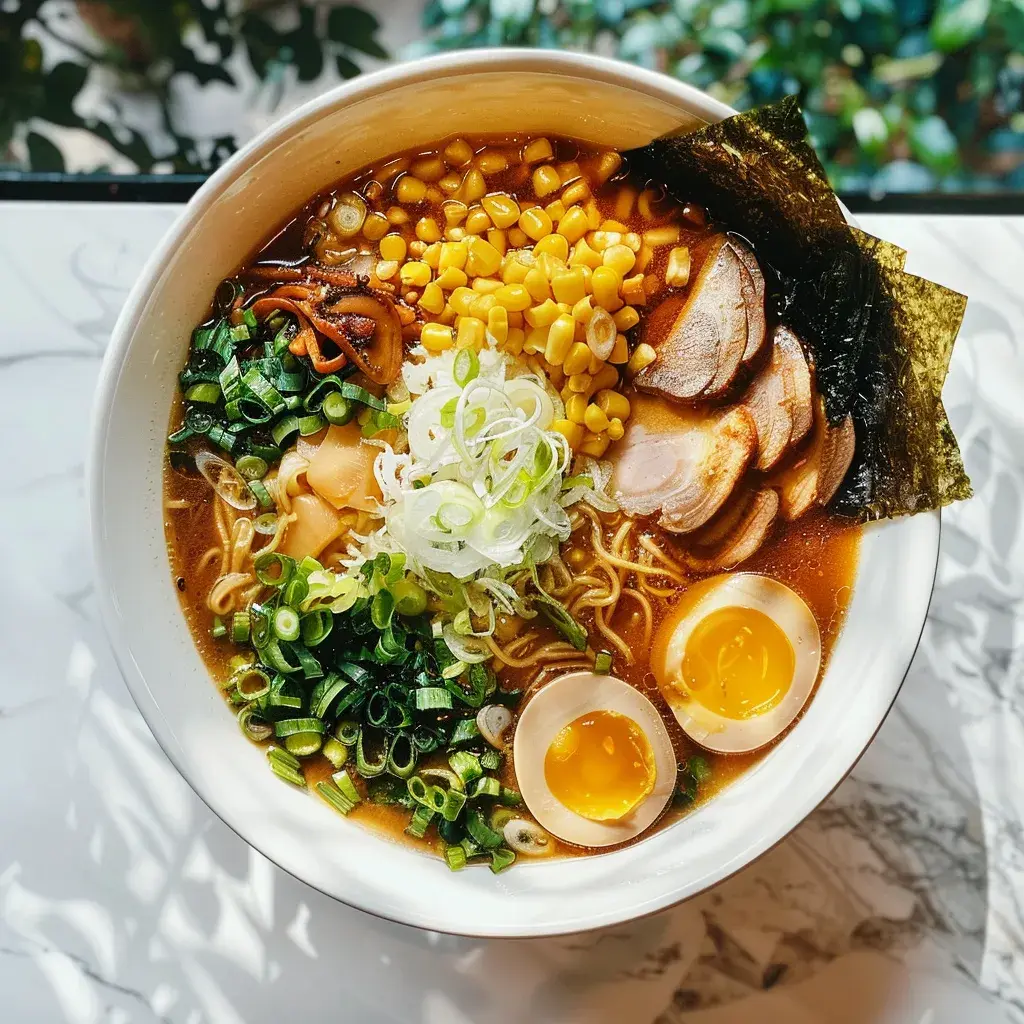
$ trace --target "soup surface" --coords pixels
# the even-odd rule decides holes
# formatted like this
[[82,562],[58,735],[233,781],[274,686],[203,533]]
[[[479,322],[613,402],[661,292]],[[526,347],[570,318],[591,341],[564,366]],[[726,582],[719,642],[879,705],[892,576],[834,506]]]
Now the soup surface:
[[199,650],[249,738],[266,745],[271,766],[283,779],[315,790],[336,809],[394,838],[441,851],[452,869],[481,858],[500,871],[518,856],[582,853],[632,840],[689,812],[756,762],[799,718],[839,632],[856,572],[859,527],[828,513],[827,501],[843,476],[843,433],[822,421],[803,347],[776,320],[754,254],[702,209],[632,176],[618,155],[566,139],[452,139],[425,153],[400,154],[317,195],[224,285],[194,339],[172,428],[165,494],[167,539],[174,580]]

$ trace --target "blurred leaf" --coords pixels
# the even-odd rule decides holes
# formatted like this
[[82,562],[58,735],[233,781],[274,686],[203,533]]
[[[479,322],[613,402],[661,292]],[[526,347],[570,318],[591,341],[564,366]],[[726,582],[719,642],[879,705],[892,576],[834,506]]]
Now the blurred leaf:
[[944,52],[951,52],[959,49],[975,38],[982,32],[990,10],[990,0],[944,0],[932,21],[930,31],[932,41],[938,49]]
[[951,170],[957,163],[957,144],[956,139],[946,122],[938,115],[932,115],[913,122],[908,136],[912,151],[917,159],[923,164],[935,170]]
[[368,11],[353,5],[344,5],[331,8],[328,16],[327,31],[330,39],[381,60],[388,59],[389,55],[375,38],[379,28],[379,23],[376,17]]
[[45,137],[35,132],[29,132],[26,140],[29,156],[29,167],[32,171],[58,173],[65,171],[65,165],[63,155],[56,145]]
[[189,50],[182,48],[182,52],[177,57],[176,64],[179,71],[192,75],[201,86],[217,80],[230,86],[235,84],[234,79],[225,67],[218,63],[207,63],[200,60]]
[[55,65],[45,77],[45,100],[43,110],[43,116],[52,123],[67,127],[77,126],[81,121],[73,109],[73,103],[84,84],[89,71],[84,65],[65,61]]
[[299,9],[300,19],[299,27],[287,35],[287,41],[290,47],[299,82],[313,82],[321,74],[324,64],[324,56],[320,41],[316,33],[316,11],[311,7],[304,5]]
[[337,54],[335,59],[337,70],[340,76],[344,79],[349,79],[360,75],[360,67],[350,59],[342,54]]
[[865,151],[871,153],[878,153],[883,150],[889,138],[889,130],[886,121],[878,110],[865,106],[854,113],[852,119],[852,126],[858,140]]

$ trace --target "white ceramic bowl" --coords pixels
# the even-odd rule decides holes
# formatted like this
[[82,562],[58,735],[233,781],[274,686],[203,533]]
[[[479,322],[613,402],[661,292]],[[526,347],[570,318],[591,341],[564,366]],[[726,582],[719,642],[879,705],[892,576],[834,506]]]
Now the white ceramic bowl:
[[660,134],[729,115],[729,108],[668,77],[607,60],[552,51],[471,51],[404,65],[358,79],[302,107],[254,140],[213,176],[190,202],[143,271],[117,323],[101,374],[93,430],[90,480],[94,543],[103,616],[129,688],[162,748],[196,791],[227,824],[274,862],[325,893],[377,915],[434,930],[489,936],[537,936],[587,929],[651,913],[698,893],[741,868],[783,838],[840,783],[877,731],[910,664],[926,614],[938,550],[939,516],[924,515],[866,530],[855,592],[847,622],[818,693],[796,729],[753,770],[699,812],[629,848],[581,860],[527,863],[496,877],[484,868],[451,873],[442,862],[380,839],[271,775],[262,752],[243,738],[197,655],[172,584],[164,540],[161,489],[165,432],[192,326],[204,315],[213,290],[267,235],[312,194],[354,169],[400,149],[458,133],[560,133],[626,149]]

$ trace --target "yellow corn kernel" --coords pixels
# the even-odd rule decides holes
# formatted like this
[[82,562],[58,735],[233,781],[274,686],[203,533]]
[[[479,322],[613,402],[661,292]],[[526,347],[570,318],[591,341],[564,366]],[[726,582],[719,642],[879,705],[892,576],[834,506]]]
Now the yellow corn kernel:
[[502,287],[502,282],[498,279],[487,277],[478,277],[473,280],[472,290],[479,294],[492,294]]
[[547,340],[549,329],[547,326],[538,326],[533,328],[526,334],[523,351],[526,355],[542,353],[546,350]]
[[515,248],[521,248],[527,246],[530,240],[524,231],[518,225],[508,229],[508,241],[509,245]]
[[678,242],[680,235],[680,228],[676,225],[666,225],[659,227],[646,230],[643,234],[643,241],[648,245],[652,247],[669,244],[674,245]]
[[508,334],[503,347],[505,351],[513,355],[520,355],[523,351],[525,340],[525,334],[524,329],[510,326],[508,330]]
[[461,178],[457,173],[451,172],[443,177],[438,183],[439,188],[445,193],[452,195],[457,192],[461,185]]
[[633,268],[635,261],[635,253],[625,245],[618,244],[607,247],[603,253],[603,265],[614,269],[620,278],[624,278]]
[[589,228],[587,216],[583,209],[577,205],[567,210],[565,215],[558,221],[558,233],[566,237],[570,244],[579,241]]
[[562,367],[545,362],[544,367],[545,373],[551,384],[556,390],[561,388],[564,383],[565,377]]
[[583,426],[568,419],[560,419],[552,422],[551,429],[563,435],[566,439],[573,450],[577,450],[583,442],[585,434]]
[[565,264],[557,258],[547,253],[540,253],[538,256],[535,252],[535,264],[545,275],[550,280],[558,273],[566,269]]
[[[439,287],[446,291],[451,291],[457,288],[466,286],[468,278],[465,272],[453,266],[448,266],[438,274],[435,282]],[[429,254],[425,253],[424,258]]]
[[645,271],[653,258],[654,255],[653,248],[643,243],[637,253],[634,269],[638,274]]
[[580,325],[585,326],[594,315],[593,302],[591,295],[586,295],[573,305],[572,314],[574,318]]
[[637,198],[637,190],[629,186],[623,186],[617,193],[613,209],[615,219],[621,222],[627,222],[633,210],[634,204]]
[[687,285],[690,273],[690,253],[688,247],[674,247],[670,252],[665,274],[665,283],[673,287],[683,287]]
[[522,152],[522,161],[528,164],[537,163],[544,160],[548,160],[553,158],[553,149],[549,140],[542,137],[533,140],[526,144]]
[[624,436],[625,430],[624,425],[621,419],[613,417],[609,420],[609,425],[607,429],[607,435],[610,441],[616,441],[620,439]]
[[586,372],[590,361],[590,349],[584,342],[577,342],[573,343],[563,362],[563,371],[569,375]]
[[382,238],[387,232],[390,226],[388,219],[381,213],[374,212],[368,215],[364,221],[363,226],[363,233],[366,238],[371,241],[376,241]]
[[442,204],[441,208],[446,222],[446,226],[451,227],[461,224],[467,215],[468,211],[466,204],[456,200],[445,200]]
[[580,239],[575,245],[568,261],[571,266],[585,266],[592,269],[602,265],[602,255],[590,246],[585,239]]
[[596,230],[601,226],[602,218],[601,212],[595,200],[592,198],[584,204],[583,208],[587,217],[588,225],[588,230]]
[[598,373],[592,376],[592,381],[590,387],[590,393],[592,394],[605,389],[611,389],[617,386],[619,382],[619,372],[615,367],[606,363]]
[[621,232],[603,229],[603,228],[591,233],[589,241],[594,250],[601,252],[612,246],[621,244],[622,235]]
[[461,242],[466,236],[466,230],[460,225],[446,228],[444,235],[446,240],[450,242]]
[[536,241],[551,233],[553,225],[550,217],[542,209],[535,207],[523,211],[519,219],[518,225],[528,238]]
[[462,270],[466,264],[468,253],[468,248],[465,242],[461,241],[442,243],[439,256],[438,269],[442,271],[449,267],[454,267]]
[[482,174],[487,175],[497,174],[507,169],[508,165],[507,157],[499,150],[487,148],[477,155],[476,162],[478,168]]
[[463,226],[467,234],[478,235],[485,233],[491,225],[491,221],[485,210],[474,206],[469,212],[463,224]]
[[423,287],[430,282],[432,274],[431,269],[427,264],[419,261],[409,261],[402,265],[399,273],[400,279],[403,285],[419,288]]
[[549,234],[538,241],[533,249],[535,256],[547,255],[564,262],[569,258],[569,247],[567,239],[563,236],[556,234]]
[[432,243],[426,247],[421,258],[431,269],[436,271],[438,269],[441,249],[441,243]]
[[507,248],[506,231],[492,227],[487,233],[487,241],[503,256]]
[[514,254],[507,254],[503,261],[501,271],[502,281],[506,284],[516,284],[525,282],[526,276],[533,267],[532,261],[529,265],[522,261]]
[[474,168],[466,172],[459,190],[458,198],[468,204],[481,199],[487,192],[486,182],[480,171]]
[[542,165],[533,170],[532,181],[535,193],[539,197],[545,196],[557,190],[561,185],[561,180],[555,168],[549,165]]
[[588,183],[584,180],[577,180],[568,185],[562,193],[560,199],[566,206],[570,206],[576,203],[583,203],[591,197],[591,191]]
[[443,152],[444,159],[447,164],[452,167],[461,167],[473,160],[474,152],[471,146],[464,139],[458,138],[448,143]]
[[602,184],[609,180],[621,167],[622,159],[621,155],[615,151],[607,151],[600,156],[597,161],[593,172],[595,179]]
[[508,337],[509,327],[508,311],[502,306],[496,305],[488,312],[487,325],[487,330],[493,337],[498,344],[504,343]]
[[570,397],[565,400],[565,413],[567,418],[573,423],[580,424],[584,423],[584,418],[587,406],[587,399],[583,394],[570,393]]
[[642,274],[637,274],[623,280],[621,292],[622,298],[627,302],[633,304],[645,304],[647,297],[644,287]]
[[575,323],[570,315],[561,313],[550,326],[545,353],[545,357],[548,362],[559,365],[563,363],[573,344],[575,333]]
[[408,252],[411,258],[417,259],[421,259],[427,248],[427,243],[417,238],[408,243]]
[[444,308],[441,313],[437,315],[436,319],[441,323],[447,325],[453,325],[457,317],[457,315],[448,303]]
[[586,278],[581,267],[573,267],[553,274],[551,281],[551,285],[556,301],[574,304],[586,297]]
[[626,364],[629,358],[628,343],[624,334],[619,333],[616,337],[615,343],[611,354],[608,358],[608,362],[617,365]]
[[374,268],[374,275],[381,281],[387,281],[397,273],[399,266],[398,261],[379,261]]
[[635,326],[639,323],[639,315],[635,308],[631,306],[625,306],[613,314],[613,320],[618,331],[623,332],[628,330]]
[[476,299],[478,294],[468,287],[456,287],[449,297],[449,303],[458,315],[469,315],[471,306]]
[[468,258],[466,264],[466,270],[469,275],[479,277],[488,277],[497,274],[502,262],[502,254],[486,240],[477,236],[470,236],[465,242],[468,252]]
[[400,262],[405,259],[407,252],[407,244],[403,236],[394,232],[383,237],[379,243],[379,248],[381,256],[384,260]]
[[435,282],[431,282],[426,285],[419,300],[418,305],[426,311],[435,315],[441,313],[445,305],[445,297],[443,292],[439,285]]
[[523,328],[525,325],[525,320],[524,313],[520,311],[508,311],[509,328]]
[[525,311],[530,307],[532,299],[524,284],[503,284],[494,294],[497,302],[510,311]]
[[435,153],[415,159],[410,168],[411,174],[424,181],[436,182],[445,174],[445,166],[440,156]]
[[552,297],[547,275],[539,267],[534,267],[527,272],[523,282],[535,303],[541,303]]
[[498,304],[496,293],[492,293],[482,294],[478,293],[470,307],[470,315],[482,321],[486,321],[489,315],[490,310]]
[[420,336],[420,342],[430,352],[440,352],[452,347],[454,343],[454,335],[451,327],[443,324],[429,323],[423,325]]
[[591,352],[588,364],[588,366],[584,369],[593,376],[599,374],[606,365],[603,359]]
[[636,374],[654,362],[657,356],[655,350],[648,344],[642,343],[635,349],[628,362],[627,369],[630,374]]
[[459,319],[457,328],[456,347],[460,348],[471,348],[478,351],[484,345],[486,328],[484,321],[473,316],[464,316]]
[[567,161],[557,165],[556,168],[563,183],[569,183],[581,177],[582,171],[578,162],[574,161]]
[[591,385],[592,381],[591,375],[587,373],[580,373],[569,376],[567,383],[567,388],[572,392],[583,394],[587,392]]
[[544,301],[524,311],[524,318],[527,324],[532,327],[549,327],[561,314],[558,305],[549,298]]
[[629,400],[622,394],[610,389],[601,389],[596,394],[596,403],[609,419],[616,418],[624,422],[629,419],[631,412],[631,406]]
[[620,234],[625,233],[628,229],[627,224],[614,218],[608,218],[602,222],[599,229],[606,231],[617,232]]
[[593,433],[598,434],[606,430],[609,424],[609,419],[601,408],[595,404],[591,404],[586,407],[584,422],[585,426]]
[[639,196],[637,202],[637,210],[641,217],[646,220],[652,220],[655,216],[653,205],[657,197],[655,192],[651,189],[645,189]]
[[390,206],[385,215],[388,221],[392,226],[396,226],[408,223],[410,219],[408,212],[401,207],[397,206]]
[[516,224],[521,213],[519,205],[514,199],[505,193],[492,193],[483,197],[481,202],[484,209],[496,227],[504,229]]
[[544,206],[544,209],[553,222],[557,222],[566,213],[566,205],[560,200],[556,200]]
[[623,304],[619,296],[619,292],[621,285],[621,276],[610,266],[601,266],[593,270],[592,274],[591,285],[595,304],[611,312],[620,308]]
[[628,247],[634,254],[639,252],[643,244],[642,236],[635,232],[628,232],[622,235],[622,244]]
[[410,174],[404,174],[398,181],[395,187],[395,195],[398,202],[409,204],[416,204],[423,201],[426,196],[426,183],[420,179]]
[[601,458],[605,453],[610,443],[610,438],[606,433],[598,434],[592,433],[588,433],[579,447],[579,451],[594,458]]

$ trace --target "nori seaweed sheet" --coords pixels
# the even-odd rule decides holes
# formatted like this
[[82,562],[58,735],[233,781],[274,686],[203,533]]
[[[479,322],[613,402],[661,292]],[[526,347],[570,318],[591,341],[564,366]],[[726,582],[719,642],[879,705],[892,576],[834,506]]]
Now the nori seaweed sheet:
[[624,154],[631,167],[681,199],[704,204],[714,223],[749,240],[763,268],[774,315],[804,339],[814,361],[817,384],[833,424],[852,412],[857,435],[855,460],[830,508],[842,514],[872,520],[933,509],[970,496],[972,490],[941,401],[941,389],[966,304],[965,296],[904,272],[904,250],[849,226],[807,137],[807,129],[794,96],[687,134],[666,137]]

